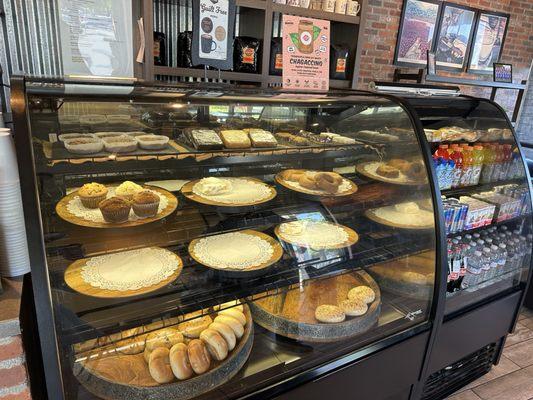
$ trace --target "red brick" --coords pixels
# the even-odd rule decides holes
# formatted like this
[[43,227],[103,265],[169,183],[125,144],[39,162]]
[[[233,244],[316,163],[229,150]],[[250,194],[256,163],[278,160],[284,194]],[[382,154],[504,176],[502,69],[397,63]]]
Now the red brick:
[[0,361],[2,361],[16,357],[20,357],[24,353],[20,336],[14,336],[10,342],[6,344],[0,346]]
[[26,368],[22,365],[17,365],[7,369],[0,369],[0,388],[6,388],[18,385],[26,381]]
[[2,396],[0,396],[0,400],[31,400],[31,395],[28,387],[21,392],[14,394],[9,394]]

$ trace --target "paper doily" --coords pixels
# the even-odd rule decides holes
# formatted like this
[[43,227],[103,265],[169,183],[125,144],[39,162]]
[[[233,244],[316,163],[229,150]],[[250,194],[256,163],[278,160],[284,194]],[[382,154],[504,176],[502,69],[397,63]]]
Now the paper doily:
[[88,260],[82,268],[81,275],[84,281],[92,286],[103,289],[123,291],[134,290],[151,286],[157,284],[172,275],[180,265],[179,259],[172,253],[166,250],[158,248],[145,248],[107,255],[94,257]]
[[[74,196],[67,205],[67,210],[72,214],[77,217],[82,218],[89,221],[101,223],[105,223],[105,221],[100,210],[98,208],[94,209],[91,209],[84,207],[80,200],[79,196]],[[157,195],[160,199],[158,213],[161,213],[168,205],[168,199],[164,196],[157,192],[149,189],[143,189],[148,190]],[[141,219],[131,209],[129,217],[129,221],[133,221]],[[115,195],[115,187],[108,187],[108,198]]]
[[262,238],[249,234],[236,232],[201,238],[194,246],[193,251],[200,262],[205,265],[220,269],[231,269],[244,270],[258,266],[269,261],[273,255],[274,251],[270,243]]
[[305,220],[299,220],[281,224],[279,230],[285,240],[297,244],[316,249],[327,248],[336,246],[349,241],[349,235],[342,227],[331,223]]
[[205,199],[222,203],[234,205],[254,203],[260,202],[270,197],[272,193],[272,189],[265,184],[245,179],[235,178],[220,178],[231,180],[232,188],[231,192],[218,195],[206,195],[200,192],[197,188],[198,183],[193,186],[192,191],[194,194]]

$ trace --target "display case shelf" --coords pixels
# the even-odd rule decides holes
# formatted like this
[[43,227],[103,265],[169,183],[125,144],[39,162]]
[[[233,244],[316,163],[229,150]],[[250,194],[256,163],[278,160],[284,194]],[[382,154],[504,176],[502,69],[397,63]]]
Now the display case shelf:
[[504,180],[486,184],[480,184],[476,185],[444,190],[441,191],[441,194],[450,197],[463,196],[481,192],[486,191],[491,191],[494,187],[512,184],[522,184],[524,181],[523,177],[518,179]]
[[466,234],[470,234],[485,230],[495,226],[499,226],[516,223],[519,223],[531,217],[531,214],[524,214],[519,216],[497,222],[494,222],[489,225],[482,226],[476,228],[455,233],[450,233],[446,236],[449,238],[453,238],[459,236],[465,235]]
[[322,11],[323,10],[315,10],[287,5],[286,4],[272,3],[272,9],[274,12],[278,12],[282,14],[296,15],[305,17],[316,18],[336,22],[340,22],[357,25],[360,23],[360,16],[352,16],[348,15]]

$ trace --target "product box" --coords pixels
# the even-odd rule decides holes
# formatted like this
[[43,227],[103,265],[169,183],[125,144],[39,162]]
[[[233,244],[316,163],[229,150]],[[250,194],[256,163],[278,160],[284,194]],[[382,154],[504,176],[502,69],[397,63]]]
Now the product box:
[[496,222],[498,222],[513,218],[519,216],[521,212],[521,201],[512,197],[497,193],[493,192],[488,192],[475,195],[473,197],[489,203],[495,205],[495,216]]
[[469,205],[464,227],[464,230],[468,230],[477,228],[483,226],[490,225],[493,220],[496,208],[496,206],[492,204],[486,202],[472,197],[467,196],[463,196],[458,200]]

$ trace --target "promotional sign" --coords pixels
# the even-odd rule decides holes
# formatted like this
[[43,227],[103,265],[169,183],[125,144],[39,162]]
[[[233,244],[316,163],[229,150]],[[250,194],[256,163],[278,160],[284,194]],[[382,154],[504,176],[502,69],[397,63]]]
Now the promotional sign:
[[234,39],[235,11],[235,0],[195,0],[193,4],[193,32],[192,55],[192,61],[194,65],[202,64],[221,69],[231,69],[233,64],[231,48]]
[[132,12],[132,0],[124,0],[109,1],[103,0],[59,0],[58,5],[59,28],[63,69],[64,75],[104,76],[109,77],[133,77],[133,71]]
[[284,89],[327,91],[329,87],[329,58],[330,36],[330,21],[287,15],[283,15],[283,65],[282,80]]
[[513,82],[512,75],[512,65],[510,64],[499,63],[495,63],[493,64],[494,68],[493,77],[494,82],[512,83]]

